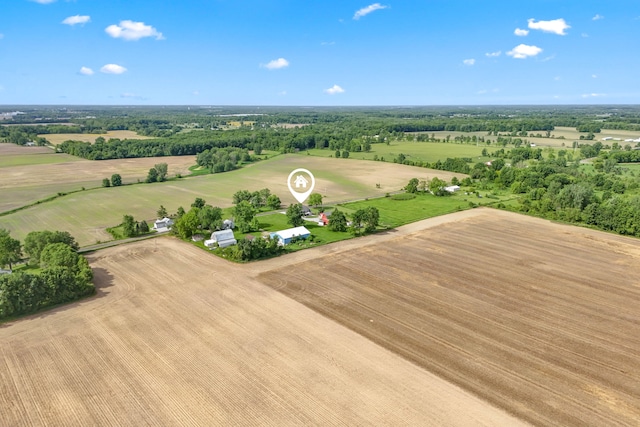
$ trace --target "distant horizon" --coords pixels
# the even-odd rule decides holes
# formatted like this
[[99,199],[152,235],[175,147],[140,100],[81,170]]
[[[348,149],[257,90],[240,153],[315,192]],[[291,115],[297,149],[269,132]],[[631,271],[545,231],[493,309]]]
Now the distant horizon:
[[341,105],[296,105],[236,104],[73,104],[69,103],[65,104],[52,104],[0,104],[0,108],[21,107],[107,107],[144,108],[183,107],[210,108],[423,108],[456,107],[485,108],[496,107],[548,107],[552,108],[559,107],[640,107],[640,103],[630,103],[626,104],[622,103],[576,104],[429,104],[403,105],[399,104]]
[[109,2],[81,0],[14,0],[2,8],[4,20],[0,24],[0,105],[267,106],[492,106],[533,105],[640,105],[640,87],[637,82],[640,57],[636,54],[640,20],[640,2],[605,2],[593,0],[532,1],[507,4],[501,1],[438,0],[417,2],[358,0],[330,0],[301,4],[285,0],[235,2],[188,0],[158,5],[150,0],[114,0]]

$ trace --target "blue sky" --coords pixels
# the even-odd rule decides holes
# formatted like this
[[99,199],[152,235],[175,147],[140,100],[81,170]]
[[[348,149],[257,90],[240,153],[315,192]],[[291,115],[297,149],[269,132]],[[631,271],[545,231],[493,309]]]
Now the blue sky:
[[379,2],[343,0],[2,0],[0,7],[0,104],[263,105],[452,105],[533,104],[636,104],[640,102],[640,1],[546,0],[392,0]]

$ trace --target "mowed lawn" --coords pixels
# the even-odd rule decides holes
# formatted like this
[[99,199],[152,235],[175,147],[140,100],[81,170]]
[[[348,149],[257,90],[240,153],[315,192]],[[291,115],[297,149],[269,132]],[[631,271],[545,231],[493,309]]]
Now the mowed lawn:
[[[481,161],[484,159],[481,155],[483,148],[488,148],[483,145],[478,146],[470,144],[450,143],[414,142],[397,142],[392,142],[388,145],[379,143],[373,144],[370,152],[349,152],[349,159],[363,160],[373,160],[375,156],[388,162],[392,162],[399,154],[403,153],[408,160],[419,160],[432,163],[440,160],[444,161],[448,158],[471,158],[475,161]],[[327,149],[312,149],[307,151],[314,156],[330,157],[335,155],[335,151]],[[306,155],[306,151],[302,151],[300,155]],[[491,150],[491,146],[487,149]]]
[[14,237],[22,240],[28,232],[36,230],[59,230],[68,231],[75,236],[81,246],[112,240],[105,228],[119,224],[125,214],[133,215],[137,220],[154,220],[160,204],[173,214],[180,205],[187,210],[197,197],[205,199],[208,204],[223,207],[231,206],[233,193],[244,188],[251,191],[267,188],[280,197],[283,204],[287,205],[295,201],[288,189],[287,178],[290,172],[297,168],[307,168],[314,173],[316,180],[315,191],[323,195],[326,203],[332,203],[381,196],[388,192],[400,190],[411,178],[426,179],[437,176],[448,181],[454,176],[461,178],[465,175],[389,163],[353,161],[346,159],[333,159],[310,156],[283,155],[270,158],[232,172],[179,179],[162,183],[129,185],[120,187],[101,188],[73,193],[0,218],[3,228],[9,229]]
[[469,203],[463,199],[469,197],[460,192],[453,195],[437,197],[430,194],[417,196],[413,199],[407,200],[395,200],[391,197],[380,198],[345,204],[337,208],[349,214],[359,209],[363,209],[371,206],[377,208],[380,213],[380,225],[392,228],[413,222],[469,208]]

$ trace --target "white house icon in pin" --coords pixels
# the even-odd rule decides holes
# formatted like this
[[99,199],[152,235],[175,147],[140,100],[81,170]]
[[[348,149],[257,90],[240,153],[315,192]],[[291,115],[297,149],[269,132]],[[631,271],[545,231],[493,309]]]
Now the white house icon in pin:
[[296,187],[297,188],[301,188],[299,187],[306,188],[308,183],[308,182],[309,181],[302,176],[303,175],[298,175],[295,180],[294,183]]

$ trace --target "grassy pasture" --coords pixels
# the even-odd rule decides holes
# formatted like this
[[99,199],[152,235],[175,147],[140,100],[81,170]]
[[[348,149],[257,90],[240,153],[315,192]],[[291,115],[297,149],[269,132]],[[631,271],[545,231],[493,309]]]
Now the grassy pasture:
[[[370,152],[350,152],[349,159],[366,160],[372,160],[376,156],[390,162],[401,153],[405,155],[409,160],[420,160],[430,162],[434,162],[448,158],[453,158],[457,157],[461,158],[468,157],[478,161],[482,161],[486,158],[481,157],[481,153],[485,146],[478,146],[469,144],[449,143],[415,142],[395,141],[388,145],[379,143],[373,144]],[[313,156],[330,157],[335,155],[335,151],[327,149],[312,149],[307,151]],[[302,151],[300,155],[306,155],[306,151]]]
[[346,204],[338,208],[348,213],[371,206],[376,207],[380,213],[380,225],[392,228],[409,223],[469,208],[468,202],[462,200],[467,197],[462,193],[456,193],[455,195],[444,197],[438,197],[431,195],[420,195],[413,199],[409,200],[395,200],[389,197],[374,199]]
[[116,131],[109,131],[103,134],[86,134],[80,133],[58,134],[42,134],[37,136],[47,139],[52,145],[58,145],[68,140],[83,141],[93,143],[98,137],[102,137],[106,140],[112,139],[151,139],[151,137],[138,135],[136,132],[127,130],[118,130]]
[[164,205],[169,212],[175,212],[180,205],[187,209],[197,196],[203,198],[210,204],[225,207],[231,206],[232,195],[241,188],[253,191],[266,187],[279,196],[285,206],[294,202],[286,183],[287,176],[293,169],[301,167],[311,170],[316,178],[315,191],[323,194],[326,204],[379,196],[401,189],[411,178],[426,179],[437,176],[448,181],[454,176],[460,177],[464,175],[387,163],[358,162],[340,159],[332,159],[309,156],[285,155],[271,158],[235,171],[220,174],[206,175],[161,183],[134,185],[99,189],[78,192],[2,217],[3,227],[8,228],[15,238],[22,239],[29,231],[46,229],[68,231],[75,236],[81,246],[112,239],[105,229],[120,223],[124,214],[132,215],[138,220],[152,221],[160,204]]

